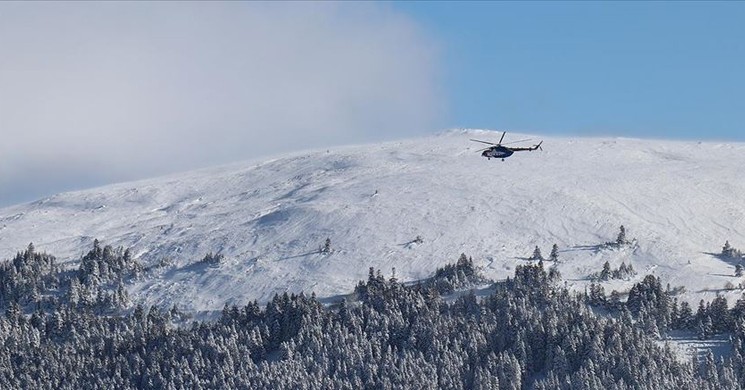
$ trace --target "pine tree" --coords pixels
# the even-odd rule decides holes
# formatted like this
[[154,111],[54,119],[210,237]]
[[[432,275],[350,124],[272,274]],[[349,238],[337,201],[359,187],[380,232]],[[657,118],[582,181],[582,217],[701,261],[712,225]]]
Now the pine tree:
[[727,239],[721,251],[722,256],[727,257],[732,257],[733,248],[731,246],[728,240]]
[[125,289],[123,283],[119,282],[117,288],[115,295],[115,305],[116,305],[120,307],[124,307],[128,305],[129,303],[129,298],[127,290]]
[[556,265],[550,267],[548,273],[548,280],[553,283],[560,281],[561,277],[560,271],[558,269]]
[[621,297],[620,293],[616,290],[612,290],[608,299],[607,304],[608,307],[613,310],[616,310],[622,306]]
[[713,384],[718,382],[718,374],[716,365],[712,350],[708,350],[705,356],[703,361],[700,366],[701,373],[701,377],[708,382]]
[[323,254],[327,254],[331,253],[332,249],[331,248],[331,242],[330,238],[326,238],[326,239],[323,246],[322,247],[319,252]]
[[625,227],[621,224],[619,231],[616,241],[617,246],[621,247],[622,246],[628,244],[628,242],[626,239],[626,232]]
[[735,267],[735,276],[738,277],[742,277],[743,275],[743,268],[741,264],[737,264]]
[[77,277],[73,277],[70,282],[69,289],[67,293],[67,302],[73,307],[77,307],[81,299],[81,295],[83,294],[82,287]]
[[542,256],[540,248],[537,246],[536,245],[533,253],[531,257],[531,260],[543,260],[543,256]]
[[552,247],[549,259],[550,260],[554,262],[558,262],[559,260],[559,252],[558,245],[554,243]]
[[712,329],[713,333],[717,333],[726,331],[732,328],[733,322],[728,306],[727,299],[723,296],[718,294],[711,302],[708,312],[712,322]]
[[593,305],[600,306],[604,306],[607,301],[604,289],[602,285],[593,283],[590,285],[589,298],[589,302]]
[[732,259],[739,259],[743,256],[742,255],[741,251],[738,250],[731,246],[727,240],[725,244],[722,249],[721,256]]
[[707,339],[708,335],[707,329],[706,328],[704,324],[704,320],[703,319],[699,319],[697,320],[696,329],[696,333],[699,340],[703,340]]
[[393,288],[398,286],[398,280],[396,276],[396,269],[397,268],[393,267],[391,276],[388,281],[390,286]]
[[603,268],[598,279],[606,281],[610,279],[611,274],[611,270],[610,265],[608,261],[606,261],[603,266]]
[[677,298],[674,298],[671,306],[670,313],[670,328],[673,329],[680,329],[680,324],[679,320],[680,316],[679,311],[679,306]]

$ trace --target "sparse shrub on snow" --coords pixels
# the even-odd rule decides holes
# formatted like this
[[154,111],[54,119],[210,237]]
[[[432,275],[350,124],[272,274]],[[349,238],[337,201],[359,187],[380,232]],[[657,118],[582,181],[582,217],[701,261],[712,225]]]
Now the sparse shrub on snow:
[[220,254],[221,253],[214,254],[210,251],[209,253],[205,255],[205,257],[200,260],[200,264],[205,264],[213,266],[220,264],[224,258],[224,255]]

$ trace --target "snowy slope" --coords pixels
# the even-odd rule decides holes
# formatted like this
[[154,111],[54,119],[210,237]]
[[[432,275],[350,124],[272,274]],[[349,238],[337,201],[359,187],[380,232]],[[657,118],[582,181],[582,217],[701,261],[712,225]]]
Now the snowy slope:
[[[218,310],[227,302],[263,301],[279,291],[314,291],[321,297],[347,293],[372,265],[388,274],[394,266],[399,279],[414,280],[429,276],[436,267],[456,260],[461,252],[471,255],[491,278],[506,278],[538,244],[546,256],[554,242],[562,249],[560,270],[569,284],[583,289],[589,274],[599,271],[607,259],[615,269],[622,261],[630,262],[640,274],[654,273],[673,286],[686,285],[685,298],[695,305],[700,298],[714,296],[728,280],[736,284],[741,280],[731,277],[734,265],[705,253],[719,251],[726,238],[736,247],[745,249],[745,144],[656,141],[601,138],[544,138],[544,152],[522,152],[503,162],[481,158],[469,138],[498,140],[499,132],[457,131],[420,139],[302,153],[259,163],[243,163],[58,195],[32,203],[0,209],[0,258],[7,259],[33,241],[37,248],[54,254],[73,265],[96,237],[106,244],[128,246],[147,264],[168,256],[175,265],[152,277],[127,286],[148,304],[173,304],[191,310]],[[627,226],[629,238],[638,239],[638,249],[596,251],[591,246],[614,239],[620,224]],[[210,251],[223,253],[227,259],[216,268],[192,264]],[[324,256],[316,251],[328,236],[335,252]],[[631,282],[614,281],[605,288],[627,289]],[[506,141],[525,137],[510,133]],[[418,234],[425,242],[410,244]],[[730,297],[740,296],[741,291],[731,291]]]

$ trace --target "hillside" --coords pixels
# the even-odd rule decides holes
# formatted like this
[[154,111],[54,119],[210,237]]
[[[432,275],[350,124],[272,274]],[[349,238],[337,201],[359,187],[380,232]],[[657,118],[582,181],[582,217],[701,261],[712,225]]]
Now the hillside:
[[[745,185],[740,170],[745,164],[745,144],[654,141],[633,139],[544,137],[544,151],[519,153],[504,162],[481,158],[469,138],[497,140],[500,133],[473,130],[403,141],[308,152],[257,163],[236,164],[164,177],[56,195],[36,202],[0,209],[0,258],[7,259],[33,241],[37,249],[53,253],[72,266],[97,238],[105,244],[128,247],[147,265],[168,257],[173,264],[127,287],[132,295],[148,304],[178,305],[188,310],[220,310],[225,302],[267,301],[277,291],[315,291],[320,298],[346,293],[356,281],[365,278],[370,266],[389,272],[395,267],[398,278],[406,282],[426,278],[438,266],[454,261],[462,252],[472,257],[488,278],[499,279],[508,276],[539,246],[547,257],[553,242],[561,248],[559,269],[569,285],[583,290],[590,274],[600,271],[606,260],[615,268],[622,262],[631,263],[638,273],[634,280],[608,282],[606,289],[627,289],[649,272],[674,286],[686,286],[683,298],[695,303],[701,298],[711,299],[728,281],[738,285],[741,279],[733,277],[734,264],[709,254],[719,252],[725,239],[738,248],[745,247]],[[600,249],[596,245],[614,240],[620,225],[625,225],[638,246],[620,250]],[[209,252],[219,252],[226,257],[217,267],[194,264]],[[332,254],[317,253],[326,238],[331,238]],[[734,300],[742,290],[723,291]],[[507,134],[507,141],[526,138],[518,134]],[[422,243],[411,242],[420,235]]]

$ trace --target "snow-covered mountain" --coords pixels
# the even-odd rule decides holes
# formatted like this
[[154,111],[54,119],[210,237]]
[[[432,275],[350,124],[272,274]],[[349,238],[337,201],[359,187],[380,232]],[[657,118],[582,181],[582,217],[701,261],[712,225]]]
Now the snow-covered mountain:
[[[606,289],[624,290],[650,272],[674,286],[686,286],[682,297],[694,304],[719,292],[739,297],[743,290],[722,291],[726,282],[740,283],[733,275],[734,262],[716,257],[726,239],[735,247],[745,247],[745,144],[714,142],[681,142],[610,138],[542,138],[544,151],[518,153],[505,161],[483,159],[476,151],[483,145],[470,142],[469,137],[497,141],[501,133],[471,129],[412,140],[308,152],[257,163],[243,163],[152,179],[56,195],[36,202],[0,209],[0,258],[7,259],[33,241],[37,249],[47,251],[74,265],[96,238],[109,245],[129,247],[147,265],[169,257],[172,265],[126,287],[147,304],[177,305],[190,310],[220,310],[226,302],[264,301],[278,291],[313,291],[322,298],[347,293],[373,266],[389,274],[394,267],[399,280],[425,279],[438,266],[454,261],[465,252],[493,279],[505,278],[539,246],[546,257],[554,242],[561,248],[559,269],[568,284],[583,289],[590,274],[600,271],[606,260],[615,268],[623,261],[632,264],[639,274],[634,280],[607,282]],[[615,240],[620,224],[626,226],[629,238],[636,238],[636,247],[600,250],[596,245]],[[194,264],[209,252],[219,252],[226,257],[217,267]],[[318,253],[327,237],[331,240],[332,254]],[[518,139],[525,135],[509,134],[506,141]]]

